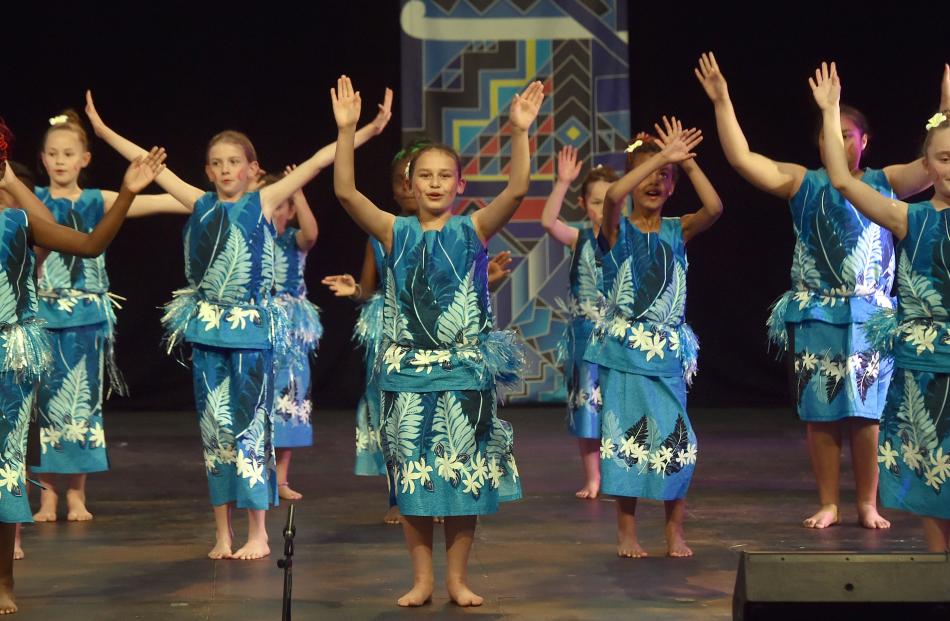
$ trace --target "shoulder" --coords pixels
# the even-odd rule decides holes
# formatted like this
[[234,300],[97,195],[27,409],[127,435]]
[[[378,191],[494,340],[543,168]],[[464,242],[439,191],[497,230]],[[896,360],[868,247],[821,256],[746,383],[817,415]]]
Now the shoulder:
[[29,222],[27,212],[18,208],[7,208],[0,211],[0,219],[6,219],[14,223],[15,226],[24,228],[28,227]]
[[34,188],[34,193],[39,199],[45,203],[50,199],[50,191],[48,187],[42,187],[38,186]]
[[867,168],[862,176],[861,180],[867,184],[884,193],[892,193],[893,189],[888,178],[886,173],[880,169]]

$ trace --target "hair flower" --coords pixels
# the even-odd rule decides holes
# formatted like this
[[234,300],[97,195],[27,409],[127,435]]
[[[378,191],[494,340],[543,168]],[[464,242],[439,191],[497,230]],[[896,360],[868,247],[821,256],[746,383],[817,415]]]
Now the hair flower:
[[625,153],[632,153],[638,148],[644,144],[642,139],[637,139],[632,143],[625,149]]
[[942,112],[938,112],[931,117],[926,124],[926,128],[928,131],[936,128],[940,125],[948,120],[947,115]]
[[63,114],[49,118],[49,125],[54,126],[67,123],[69,119],[67,115]]

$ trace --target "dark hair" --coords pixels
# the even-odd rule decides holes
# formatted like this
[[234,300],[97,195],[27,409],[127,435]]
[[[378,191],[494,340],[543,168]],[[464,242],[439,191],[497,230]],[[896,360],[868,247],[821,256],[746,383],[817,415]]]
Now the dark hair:
[[[73,109],[66,109],[58,115],[51,118],[50,125],[45,132],[43,140],[43,147],[45,150],[46,141],[52,132],[65,130],[72,131],[76,134],[85,150],[89,151],[89,139],[81,118],[77,112]],[[61,120],[63,116],[66,120]]]
[[281,177],[275,174],[271,173],[266,173],[259,178],[260,188],[271,185],[271,184],[275,183],[281,179]]
[[[626,152],[626,160],[625,171],[630,172],[635,166],[635,159],[638,157],[659,154],[662,150],[653,135],[645,135],[641,133],[639,139],[643,143],[631,151]],[[679,174],[679,166],[672,166],[673,171],[672,176],[674,183],[678,180]],[[631,141],[630,145],[636,144],[635,141]]]
[[[849,105],[842,104],[840,107],[840,116],[850,119],[857,127],[862,134],[870,138],[871,134],[871,128],[866,116],[858,109]],[[818,139],[823,129],[823,115],[819,112],[815,127],[816,127],[813,138],[816,145],[818,144]]]
[[241,132],[233,130],[225,130],[212,137],[208,144],[206,152],[206,158],[210,153],[210,149],[218,143],[226,143],[235,145],[241,147],[249,163],[257,161],[256,151],[248,136]]
[[32,191],[35,190],[35,178],[31,170],[26,166],[16,161],[8,160],[7,164],[13,171],[16,176],[26,187]]
[[923,144],[921,152],[922,156],[926,157],[927,150],[932,142],[934,135],[939,131],[950,128],[950,109],[940,112],[946,117],[943,121],[927,131]]
[[581,187],[581,196],[586,202],[587,198],[588,187],[592,184],[598,182],[607,182],[612,183],[618,180],[619,176],[614,169],[608,166],[597,166],[590,170],[584,180]]
[[429,151],[439,151],[449,156],[454,160],[457,169],[458,177],[461,178],[462,174],[462,168],[460,156],[452,147],[445,144],[430,142],[419,147],[412,155],[406,176],[411,179],[417,161],[421,155]]
[[391,177],[394,181],[397,177],[406,178],[407,164],[416,153],[425,146],[432,144],[432,140],[427,137],[421,136],[411,140],[401,149],[395,154],[391,163]]

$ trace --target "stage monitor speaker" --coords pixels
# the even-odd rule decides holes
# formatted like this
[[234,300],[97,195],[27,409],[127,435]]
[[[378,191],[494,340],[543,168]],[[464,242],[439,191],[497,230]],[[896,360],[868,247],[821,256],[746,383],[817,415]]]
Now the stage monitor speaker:
[[733,600],[733,621],[819,621],[824,620],[897,621],[950,620],[950,554],[902,554],[819,552],[743,552],[740,558]]

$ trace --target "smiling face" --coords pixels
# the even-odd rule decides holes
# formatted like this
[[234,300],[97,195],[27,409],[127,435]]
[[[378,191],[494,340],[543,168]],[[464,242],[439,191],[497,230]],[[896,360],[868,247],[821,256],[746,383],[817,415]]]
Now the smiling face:
[[935,197],[946,203],[950,203],[950,123],[945,122],[941,127],[930,131],[926,141],[924,164],[930,178],[934,186]]
[[412,167],[410,183],[413,196],[420,212],[438,216],[448,212],[453,205],[458,194],[464,191],[465,182],[459,176],[458,162],[452,155],[439,148],[432,148],[421,152],[416,158]]
[[90,163],[91,155],[85,146],[78,133],[66,126],[48,131],[41,158],[43,165],[49,177],[52,186],[60,188],[71,188],[77,185],[80,172]]
[[[647,212],[653,212],[661,210],[675,189],[675,173],[673,164],[668,164],[654,171],[643,180],[632,192],[634,206]],[[652,153],[644,153],[634,156],[634,166],[639,166],[650,157]]]
[[260,171],[257,161],[250,161],[243,146],[232,142],[219,141],[211,145],[208,151],[208,160],[206,166],[206,174],[221,198],[225,200],[235,200],[244,194],[248,189],[251,183],[257,179]]

